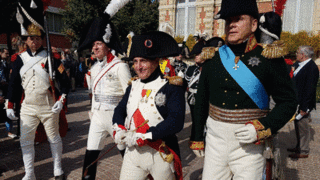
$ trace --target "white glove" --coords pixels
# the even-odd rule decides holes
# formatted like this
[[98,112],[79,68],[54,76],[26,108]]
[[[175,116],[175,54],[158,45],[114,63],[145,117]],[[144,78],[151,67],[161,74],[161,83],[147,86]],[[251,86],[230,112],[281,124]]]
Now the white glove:
[[252,124],[248,124],[243,127],[236,130],[235,131],[235,136],[237,140],[239,140],[240,143],[252,143],[256,141],[257,141],[257,132],[255,128]]
[[204,150],[193,150],[194,154],[198,157],[204,157]]
[[137,145],[137,143],[135,139],[135,132],[133,131],[127,131],[124,141],[126,145],[127,144],[128,147],[133,147],[131,146]]
[[60,111],[61,111],[63,107],[63,104],[60,100],[58,101],[53,105],[52,110],[53,113],[60,113]]
[[18,118],[16,117],[13,109],[6,109],[6,113],[8,118],[12,120],[18,120]]
[[125,139],[125,143],[126,143],[128,147],[132,147],[133,146],[138,145],[138,144],[137,140],[141,139],[142,140],[152,139],[152,134],[153,133],[149,132],[145,134],[133,132],[131,131],[132,132],[127,132],[127,135]]
[[119,144],[123,144],[125,143],[124,140],[125,136],[126,138],[127,130],[120,128],[116,122],[113,126],[113,130],[115,131],[114,139],[115,143],[121,145]]

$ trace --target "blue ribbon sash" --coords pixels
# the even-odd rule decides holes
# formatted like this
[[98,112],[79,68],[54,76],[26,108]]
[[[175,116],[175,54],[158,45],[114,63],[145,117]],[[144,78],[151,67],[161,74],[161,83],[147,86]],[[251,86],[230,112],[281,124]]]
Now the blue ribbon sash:
[[235,63],[234,60],[236,56],[235,55],[227,45],[225,45],[221,47],[220,46],[219,51],[222,63],[227,71],[232,77],[248,95],[253,101],[261,110],[268,109],[269,107],[269,98],[266,92],[264,87],[260,81],[240,59],[238,63],[238,68],[234,68]]

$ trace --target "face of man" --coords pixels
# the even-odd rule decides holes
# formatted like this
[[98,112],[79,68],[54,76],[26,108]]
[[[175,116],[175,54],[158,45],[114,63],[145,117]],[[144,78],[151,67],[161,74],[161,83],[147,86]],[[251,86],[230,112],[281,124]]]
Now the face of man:
[[296,58],[298,62],[302,62],[307,59],[305,57],[304,55],[300,50],[299,48],[296,52]]
[[109,49],[105,43],[101,41],[95,41],[93,44],[93,46],[92,51],[93,51],[95,56],[100,60],[102,60],[104,56],[106,56],[109,51]]
[[42,45],[42,38],[39,36],[29,36],[26,41],[27,46],[29,47],[32,52],[36,52]]
[[9,57],[9,51],[6,49],[5,48],[3,53],[1,53],[1,57],[4,61],[5,60]]
[[134,69],[137,74],[139,78],[143,80],[148,78],[155,70],[159,65],[159,60],[151,60],[140,57],[137,57],[133,59],[133,61]]
[[226,19],[225,29],[226,37],[226,41],[231,44],[240,44],[244,42],[248,37],[256,31],[257,27],[257,19],[252,18],[250,15],[240,15],[236,16],[230,17]]

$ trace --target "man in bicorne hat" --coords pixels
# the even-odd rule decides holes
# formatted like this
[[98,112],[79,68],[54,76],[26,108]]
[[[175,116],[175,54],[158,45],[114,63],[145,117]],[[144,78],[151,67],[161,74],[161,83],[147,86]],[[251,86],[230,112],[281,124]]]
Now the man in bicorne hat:
[[[112,120],[114,109],[122,98],[130,80],[131,76],[128,65],[120,60],[117,56],[111,53],[112,50],[117,54],[122,54],[122,48],[115,28],[113,24],[110,20],[111,16],[115,14],[113,6],[114,1],[111,1],[107,7],[105,12],[102,17],[95,18],[90,25],[88,31],[84,33],[80,41],[80,45],[77,52],[92,47],[92,51],[96,57],[97,61],[90,69],[87,75],[87,83],[88,87],[92,92],[92,107],[89,115],[91,120],[90,125],[87,144],[87,148],[84,161],[82,179],[87,179],[94,180],[96,176],[97,163],[95,163],[89,167],[88,166],[97,159],[101,151],[105,145],[106,138],[108,134],[112,136],[113,132],[112,125]],[[121,145],[117,145],[118,149],[123,155],[125,146]],[[88,173],[84,176],[86,169]]]
[[172,57],[179,54],[177,43],[170,35],[163,32],[151,32],[140,35],[133,36],[131,49],[129,59],[133,61],[135,71],[139,77],[132,81],[131,85],[128,87],[124,96],[115,110],[113,118],[114,138],[116,143],[125,145],[126,149],[120,175],[120,180],[144,180],[150,173],[154,179],[182,179],[182,171],[178,141],[176,135],[183,128],[185,113],[185,103],[184,94],[181,77],[164,77],[160,69],[159,59],[163,57]]
[[[203,173],[203,179],[217,179],[221,180],[228,179],[236,179],[257,180],[262,179],[263,169],[265,164],[263,141],[274,134],[289,121],[296,109],[297,104],[292,82],[287,72],[286,66],[280,46],[272,44],[263,47],[258,45],[254,33],[257,29],[259,16],[257,5],[255,0],[222,0],[221,9],[215,18],[221,18],[225,20],[226,45],[224,45],[217,50],[208,51],[202,50],[202,58],[208,59],[203,66],[200,78],[195,104],[195,134],[191,139],[190,148],[200,155],[205,148],[205,155]],[[276,104],[272,111],[269,111],[269,98],[271,95]],[[206,137],[204,137],[204,127],[206,124]],[[204,147],[204,138],[206,138],[206,144]]]
[[[28,47],[27,51],[20,54],[14,62],[14,67],[12,72],[8,90],[8,99],[7,116],[11,119],[17,119],[13,110],[13,102],[19,102],[22,93],[24,93],[24,98],[21,105],[20,115],[21,123],[21,134],[20,141],[25,171],[25,175],[22,180],[35,180],[34,163],[35,153],[34,146],[35,132],[40,122],[42,123],[46,132],[49,141],[53,159],[55,179],[65,179],[61,164],[62,152],[62,142],[59,133],[59,114],[62,109],[65,97],[69,90],[69,83],[67,75],[61,62],[55,58],[51,65],[48,56],[48,52],[42,47],[44,35],[44,22],[43,11],[45,9],[41,0],[20,0],[18,8],[17,19],[21,26],[21,36],[26,39],[26,43]],[[49,78],[49,68],[52,67],[53,74],[60,85],[60,92],[55,88],[55,94],[52,93],[54,87],[50,86]],[[55,103],[53,96],[59,97]]]
[[188,67],[188,66],[184,61],[183,63],[183,58],[189,58],[189,50],[185,43],[186,42],[183,42],[178,44],[179,48],[179,52],[180,52],[178,56],[176,56],[173,62],[173,65],[175,72],[176,75],[181,77],[184,78],[184,75]]

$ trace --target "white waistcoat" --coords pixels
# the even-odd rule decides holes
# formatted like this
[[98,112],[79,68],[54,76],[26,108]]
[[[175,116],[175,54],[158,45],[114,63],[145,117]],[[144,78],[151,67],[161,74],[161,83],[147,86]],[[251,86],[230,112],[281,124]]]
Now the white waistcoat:
[[[140,111],[145,120],[149,120],[148,124],[149,126],[150,127],[155,126],[159,123],[163,121],[163,118],[159,112],[156,106],[157,105],[165,105],[166,97],[163,93],[158,93],[158,92],[167,82],[167,80],[160,77],[157,78],[157,79],[151,82],[145,84],[141,83],[140,79],[137,80],[132,82],[132,86],[131,90],[127,104],[127,117],[125,123],[125,127],[128,129],[134,129],[135,127],[134,122],[132,117],[136,110],[139,108]],[[143,98],[141,94],[143,89],[152,90],[149,96],[147,98],[146,95]]]
[[[131,77],[128,65],[124,63],[120,62],[116,64],[112,67],[107,65],[113,62],[107,63],[105,59],[102,63],[98,62],[90,69],[91,75],[91,80],[90,80],[93,97],[92,98],[92,109],[103,110],[113,110],[121,100],[126,88],[127,88],[128,84],[127,84]],[[99,76],[99,73],[104,73],[106,69],[110,69],[102,76]],[[119,60],[116,56],[113,61]]]
[[41,57],[39,61],[26,71],[25,73],[21,74],[21,83],[25,94],[24,103],[36,105],[42,105],[47,104],[49,103],[48,96],[52,96],[48,90],[50,86],[48,75],[44,67],[47,61],[46,51],[44,49],[43,51],[39,53],[34,57],[30,56],[27,52],[23,52],[20,56],[23,62],[24,66],[26,66],[32,59],[33,58],[37,57]]

